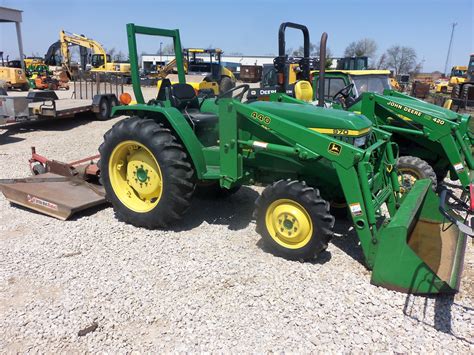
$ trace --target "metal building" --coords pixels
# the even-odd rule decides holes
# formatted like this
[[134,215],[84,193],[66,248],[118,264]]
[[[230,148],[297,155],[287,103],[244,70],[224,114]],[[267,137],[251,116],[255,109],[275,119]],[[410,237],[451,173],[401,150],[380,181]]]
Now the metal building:
[[20,10],[9,8],[4,7],[0,7],[0,22],[5,23],[15,23],[19,50],[20,59],[23,70],[25,70],[24,59],[23,47],[21,29],[22,15],[22,11]]

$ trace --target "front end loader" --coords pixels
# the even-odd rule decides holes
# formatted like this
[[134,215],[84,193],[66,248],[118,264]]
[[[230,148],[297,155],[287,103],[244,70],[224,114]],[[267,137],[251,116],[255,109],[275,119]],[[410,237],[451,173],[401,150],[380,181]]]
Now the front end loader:
[[[119,219],[137,226],[149,228],[164,228],[176,222],[188,209],[196,184],[215,183],[222,189],[232,189],[239,186],[259,184],[267,186],[256,202],[255,216],[258,230],[268,248],[276,254],[293,260],[310,259],[326,248],[331,237],[335,219],[330,213],[328,199],[339,196],[347,200],[368,268],[373,270],[372,283],[392,289],[414,293],[454,292],[458,290],[466,237],[472,230],[458,219],[453,223],[446,218],[452,209],[450,204],[440,213],[438,198],[431,189],[429,180],[418,180],[409,193],[402,196],[399,192],[398,178],[395,166],[394,145],[390,140],[390,134],[375,127],[362,115],[303,104],[275,102],[240,102],[249,86],[242,85],[220,94],[217,98],[198,98],[190,85],[186,84],[178,30],[155,29],[128,24],[127,28],[132,69],[132,79],[137,105],[115,107],[113,113],[132,116],[119,122],[105,134],[100,150],[101,158],[99,166],[107,196]],[[156,99],[145,102],[140,88],[136,34],[172,37],[174,42],[179,83],[163,82]],[[243,90],[233,98],[225,97],[239,90]]]

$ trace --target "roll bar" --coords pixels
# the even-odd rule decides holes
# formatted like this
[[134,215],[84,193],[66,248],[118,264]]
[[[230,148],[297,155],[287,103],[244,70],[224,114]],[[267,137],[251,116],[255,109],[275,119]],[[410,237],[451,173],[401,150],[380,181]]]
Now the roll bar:
[[303,57],[301,61],[301,65],[304,77],[309,79],[310,73],[310,41],[309,32],[306,26],[290,22],[285,22],[280,25],[278,38],[279,48],[279,56],[275,58],[274,63],[277,74],[278,92],[285,92],[285,66],[287,55],[285,54],[286,48],[285,36],[285,32],[287,28],[291,28],[303,31],[304,45],[304,52]]

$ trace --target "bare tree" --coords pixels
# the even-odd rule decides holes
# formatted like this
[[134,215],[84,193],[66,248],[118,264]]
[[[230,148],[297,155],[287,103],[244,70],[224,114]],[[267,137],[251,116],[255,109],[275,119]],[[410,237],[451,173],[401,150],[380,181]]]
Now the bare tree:
[[387,59],[387,57],[386,53],[383,53],[378,59],[377,61],[374,61],[374,65],[375,69],[385,69],[387,65],[386,63]]
[[108,54],[112,57],[113,57],[116,51],[115,47],[113,47],[107,51],[107,55]]
[[363,39],[356,41],[350,43],[345,49],[344,56],[349,57],[359,57],[366,56],[372,58],[374,57],[378,47],[376,43],[373,39],[367,38],[363,38]]
[[[310,43],[310,56],[319,58],[320,56],[320,44],[319,42],[316,44]],[[325,64],[326,68],[329,68],[332,64],[332,54],[331,50],[328,46],[326,49],[326,60]],[[304,55],[304,48],[305,47],[301,46],[296,50],[291,50],[290,48],[290,53],[286,54],[290,54],[294,56],[301,57]]]
[[[171,43],[167,43],[169,44],[165,44],[162,48],[162,52],[161,54],[166,55],[170,55],[174,54],[174,45]],[[160,54],[160,51],[158,50],[156,54]]]
[[120,50],[119,50],[115,57],[118,62],[125,61],[126,59],[126,57],[124,53]]
[[395,75],[412,72],[416,68],[417,64],[417,55],[415,49],[405,46],[395,45],[386,50],[386,64],[388,68],[393,70]]

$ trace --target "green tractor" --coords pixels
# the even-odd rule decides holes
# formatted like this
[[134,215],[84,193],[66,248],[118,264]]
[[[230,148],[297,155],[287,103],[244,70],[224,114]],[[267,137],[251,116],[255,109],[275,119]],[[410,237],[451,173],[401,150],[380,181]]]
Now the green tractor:
[[[468,191],[474,177],[471,173],[474,168],[474,160],[471,149],[474,135],[469,126],[470,116],[466,114],[459,114],[447,109],[426,102],[396,91],[391,90],[388,75],[378,71],[330,71],[325,74],[325,84],[332,88],[324,93],[324,98],[333,102],[333,107],[362,114],[368,118],[380,128],[392,133],[392,140],[398,143],[400,154],[398,161],[398,168],[402,177],[402,189],[409,189],[417,179],[427,178],[432,180],[433,189],[436,189],[438,183],[442,182],[449,172],[451,180],[459,180],[464,190]],[[319,72],[314,72],[313,88],[318,86]]]
[[[326,248],[333,234],[335,219],[331,214],[329,200],[342,197],[349,204],[352,219],[364,254],[367,267],[373,270],[371,282],[376,285],[410,293],[431,293],[454,292],[458,291],[467,234],[472,234],[472,229],[461,222],[447,197],[441,202],[431,189],[429,180],[418,180],[407,194],[401,196],[395,166],[394,145],[390,140],[391,134],[376,127],[364,116],[349,112],[302,104],[257,101],[242,103],[242,99],[249,86],[241,85],[214,97],[199,97],[185,79],[179,31],[144,27],[128,23],[127,28],[133,87],[137,105],[113,107],[113,114],[130,116],[115,124],[105,135],[100,149],[101,159],[99,165],[102,183],[118,218],[139,227],[152,228],[165,228],[177,222],[189,207],[197,184],[215,184],[227,191],[243,185],[266,185],[256,203],[255,214],[257,229],[267,248],[277,255],[293,260],[310,260]],[[140,86],[136,34],[171,37],[174,43],[179,82],[173,85],[164,78],[156,98],[145,103]],[[286,22],[281,28],[282,37],[287,28],[300,29],[309,42],[309,34],[302,26]]]
[[[390,89],[390,72],[385,70],[315,70],[310,72],[303,70],[303,65],[312,60],[307,49],[301,61],[300,78],[294,85],[294,90],[288,95],[287,87],[277,90],[279,95],[271,95],[271,100],[281,102],[308,103],[313,100],[324,102],[326,106],[361,114],[370,119],[374,125],[392,134],[392,140],[398,144],[399,156],[397,163],[402,191],[409,190],[417,179],[428,179],[432,181],[432,186],[435,191],[438,183],[443,181],[449,171],[451,180],[459,180],[465,192],[469,192],[474,178],[474,159],[472,153],[474,134],[470,115],[457,113]],[[274,65],[281,83],[286,83],[284,65]],[[279,37],[279,52],[278,63],[284,63],[281,53],[285,53],[285,42]],[[325,54],[325,41],[321,40],[320,52]],[[312,80],[312,89],[307,87]]]

